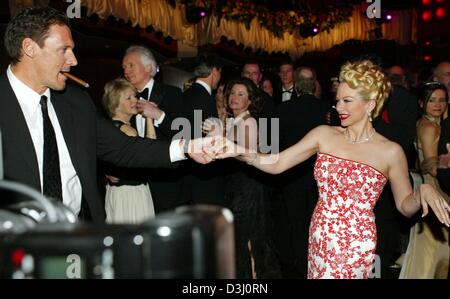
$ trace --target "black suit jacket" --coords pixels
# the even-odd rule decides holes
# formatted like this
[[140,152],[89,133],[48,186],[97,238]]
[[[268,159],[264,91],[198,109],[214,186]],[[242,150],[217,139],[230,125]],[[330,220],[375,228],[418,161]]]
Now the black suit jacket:
[[[99,117],[93,102],[86,93],[75,87],[69,85],[63,92],[51,92],[51,100],[56,112],[67,147],[74,167],[81,182],[83,199],[82,206],[87,206],[91,219],[95,222],[104,222],[105,214],[103,203],[98,192],[97,179],[97,157],[103,160],[119,166],[130,167],[170,167],[169,142],[156,142],[149,139],[128,137],[115,128],[111,122]],[[37,160],[32,139],[23,114],[17,99],[6,76],[2,75],[0,79],[0,128],[2,133],[4,166],[5,179],[23,183],[41,192],[40,179]]]
[[[222,163],[211,163],[207,165],[202,165],[190,162],[184,164],[183,170],[185,174],[183,192],[184,202],[195,203],[204,203],[221,205],[225,205],[224,200],[224,185]],[[191,128],[191,134],[190,138],[196,138],[201,132],[201,123],[207,119],[213,117],[218,117],[215,101],[214,97],[201,85],[197,83],[193,83],[183,94],[183,103],[184,117],[189,120]],[[201,110],[203,116],[195,122],[194,119],[194,110]]]
[[[188,119],[191,127],[191,138],[200,137],[195,135],[201,132],[201,123],[207,119],[213,117],[217,118],[218,116],[214,97],[208,93],[208,92],[203,86],[198,83],[193,83],[190,88],[185,91],[183,95],[183,116]],[[194,114],[194,110],[201,110],[202,114],[201,121],[200,119],[195,122]]]
[[408,159],[409,166],[414,167],[413,163],[416,155],[414,149],[413,144],[416,134],[416,124],[418,112],[418,102],[416,96],[403,87],[398,85],[393,85],[393,89],[387,101],[383,110],[386,110],[389,118],[389,124],[382,120],[381,116],[374,121],[374,126],[377,132],[390,140],[399,144],[404,151]]
[[[389,97],[383,110],[387,111],[389,123],[386,123],[381,116],[374,120],[374,127],[378,133],[392,141],[397,143],[401,146],[407,157],[409,166],[413,167],[416,154],[413,143],[416,135],[416,125],[418,106],[416,97],[410,92],[402,86],[393,85],[393,89]],[[378,221],[382,219],[395,219],[399,217],[399,213],[396,208],[389,186],[386,186],[375,207],[374,212]]]
[[[299,97],[293,95],[291,100],[282,103],[277,106],[277,115],[280,121],[280,149],[283,150],[295,144],[305,136],[309,131],[318,126],[326,123],[326,112],[328,111],[328,107],[326,103],[316,98],[312,95],[303,95]],[[285,183],[295,179],[304,178],[305,184],[309,184],[313,183],[312,173],[314,164],[314,158],[310,158],[310,159],[300,164],[288,171],[280,177],[282,182]]]

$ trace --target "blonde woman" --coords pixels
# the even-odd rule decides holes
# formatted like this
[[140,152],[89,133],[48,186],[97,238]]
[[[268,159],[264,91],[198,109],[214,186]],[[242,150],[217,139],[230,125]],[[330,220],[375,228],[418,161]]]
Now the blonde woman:
[[[447,278],[448,274],[449,260],[448,229],[438,222],[435,217],[428,217],[419,221],[410,231],[410,239],[402,269],[400,274],[400,278]],[[440,124],[444,114],[447,110],[448,96],[445,86],[436,82],[431,82],[422,86],[419,95],[419,103],[422,110],[422,116],[417,123],[417,148],[420,166],[425,182],[433,186],[449,201],[448,197],[440,188],[436,177],[437,173],[438,155],[438,145],[441,128]]]
[[[137,224],[154,217],[155,214],[152,197],[148,184],[144,181],[145,176],[139,173],[139,169],[128,169],[109,166],[107,172],[112,178],[109,179],[106,187],[105,208],[107,217],[105,222],[112,223]],[[129,136],[133,136],[137,138],[137,131],[131,126],[130,121],[131,117],[138,113],[137,106],[136,90],[133,85],[124,79],[116,79],[109,82],[105,85],[102,102],[105,109],[117,129]],[[151,121],[146,123],[151,126]],[[146,131],[151,133],[151,130]],[[146,137],[151,138],[151,136]]]
[[426,216],[430,206],[441,222],[450,225],[449,206],[438,192],[430,184],[423,184],[414,194],[409,180],[407,162],[401,146],[376,133],[370,120],[378,115],[389,93],[391,86],[381,69],[368,60],[345,64],[341,69],[336,106],[341,122],[340,127],[320,126],[312,130],[296,144],[277,155],[265,155],[249,151],[227,140],[223,148],[224,152],[216,157],[221,158],[234,156],[268,173],[278,174],[304,161],[313,155],[317,154],[314,172],[319,191],[319,198],[312,217],[309,234],[308,263],[308,278],[314,279],[323,278],[369,278],[375,257],[376,239],[376,229],[373,209],[379,196],[389,179],[397,208],[404,216],[411,217],[421,209]]

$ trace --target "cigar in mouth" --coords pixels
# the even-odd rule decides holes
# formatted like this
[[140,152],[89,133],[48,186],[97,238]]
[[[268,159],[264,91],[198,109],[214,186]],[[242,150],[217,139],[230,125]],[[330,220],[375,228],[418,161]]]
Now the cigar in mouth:
[[77,77],[70,73],[66,72],[60,72],[69,79],[73,81],[86,88],[88,88],[90,85],[85,81]]

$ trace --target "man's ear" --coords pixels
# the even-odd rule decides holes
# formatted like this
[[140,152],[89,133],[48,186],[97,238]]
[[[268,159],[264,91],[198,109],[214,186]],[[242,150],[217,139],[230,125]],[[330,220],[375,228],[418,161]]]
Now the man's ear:
[[152,64],[149,64],[146,66],[145,67],[146,72],[150,73],[151,74],[152,74],[153,68]]
[[25,38],[22,42],[22,51],[24,56],[29,56],[27,57],[32,58],[35,56],[36,52],[36,47],[38,47],[37,43],[33,40],[30,38]]

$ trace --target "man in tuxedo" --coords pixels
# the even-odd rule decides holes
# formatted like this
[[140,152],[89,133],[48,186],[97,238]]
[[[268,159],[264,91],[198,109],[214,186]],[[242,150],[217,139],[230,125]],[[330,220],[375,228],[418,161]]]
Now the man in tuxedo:
[[[122,64],[125,78],[137,89],[139,101],[138,107],[143,115],[137,114],[131,121],[133,127],[135,127],[140,137],[150,136],[159,140],[169,141],[173,138],[177,131],[171,128],[172,121],[176,118],[181,115],[182,103],[182,94],[180,89],[154,80],[154,76],[157,74],[158,66],[152,53],[147,47],[135,45],[128,48],[125,53]],[[154,202],[156,213],[175,208],[183,204],[181,192],[181,178],[178,170],[172,169],[148,169],[148,181]],[[153,129],[155,134],[153,136],[146,131],[147,127]],[[148,114],[148,118],[142,116]]]
[[281,89],[280,86],[275,94],[274,100],[277,105],[283,102],[289,101],[295,92],[294,89],[294,64],[290,61],[285,61],[280,64],[279,69],[279,75],[281,82]]
[[[138,98],[146,101],[141,103],[142,108],[150,108],[154,107],[156,119],[152,120],[155,127],[156,135],[156,139],[169,140],[176,134],[176,130],[171,130],[171,126],[172,120],[181,114],[182,102],[182,94],[180,89],[176,87],[164,84],[154,80],[154,76],[158,73],[158,66],[152,53],[147,47],[135,45],[128,48],[125,53],[122,64],[125,78],[138,90]],[[141,115],[137,115],[133,123],[138,132],[139,136],[145,137],[146,119]],[[149,100],[153,105],[146,104]]]
[[[221,78],[221,66],[215,55],[198,55],[194,73],[196,80],[183,94],[183,106],[184,116],[187,120],[191,130],[191,135],[187,138],[199,138],[202,134],[201,128],[204,121],[209,118],[218,118],[215,99],[212,92],[216,89]],[[205,165],[197,165],[194,163],[184,163],[183,168],[185,175],[183,179],[183,191],[184,201],[194,204],[202,203],[226,206],[224,202],[224,183],[223,172],[221,166],[222,160],[213,164]]]
[[74,45],[67,17],[62,13],[50,7],[28,7],[17,14],[8,24],[4,38],[6,50],[12,61],[6,73],[0,77],[0,124],[3,139],[4,169],[5,179],[25,184],[41,192],[45,195],[61,201],[83,220],[104,223],[105,213],[103,202],[98,194],[97,177],[97,157],[103,160],[120,166],[131,167],[170,167],[172,163],[186,158],[184,152],[188,150],[190,156],[200,162],[205,163],[211,160],[204,154],[195,154],[193,147],[197,147],[195,152],[201,152],[200,140],[187,142],[183,140],[165,141],[157,141],[128,137],[123,134],[108,121],[99,117],[94,104],[86,93],[75,87],[66,84],[67,77],[63,74],[78,63],[73,51]]
[[[312,213],[316,204],[318,191],[313,175],[314,157],[278,176],[279,185],[282,194],[281,203],[277,215],[277,242],[283,275],[287,278],[306,278],[307,272],[308,231]],[[280,139],[281,151],[295,144],[306,135],[309,131],[318,126],[326,123],[327,104],[314,96],[315,88],[315,79],[312,70],[306,67],[299,67],[295,72],[295,89],[294,96],[288,101],[280,103],[277,107],[277,115],[280,121]]]

